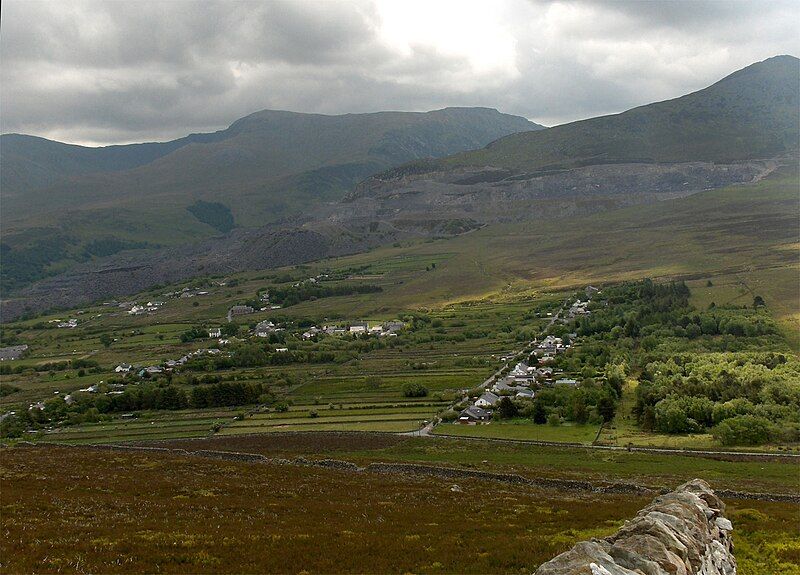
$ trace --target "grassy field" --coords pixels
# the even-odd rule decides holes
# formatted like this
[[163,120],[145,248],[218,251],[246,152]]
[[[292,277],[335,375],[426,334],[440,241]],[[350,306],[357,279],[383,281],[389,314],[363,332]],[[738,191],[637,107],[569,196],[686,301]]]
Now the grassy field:
[[604,425],[596,442],[601,445],[653,447],[662,447],[682,449],[719,449],[723,447],[709,433],[683,434],[672,434],[658,433],[654,431],[643,432],[636,422],[633,410],[635,403],[635,391],[637,383],[635,380],[628,380],[624,385],[621,399],[614,419],[611,423]]
[[[530,573],[542,562],[572,546],[576,541],[612,534],[650,498],[583,494],[579,497],[476,480],[459,481],[461,492],[451,492],[451,482],[428,478],[365,474],[287,466],[268,466],[159,454],[123,453],[60,448],[14,448],[0,460],[4,486],[0,496],[4,536],[0,544],[0,566],[4,572],[213,573],[222,569],[233,572],[418,573]],[[798,546],[794,510],[783,504],[731,501],[727,511],[737,527],[734,536],[741,574],[797,573],[798,564],[791,550]]]
[[[517,349],[547,322],[539,312],[557,309],[570,289],[645,276],[686,279],[692,289],[692,304],[701,309],[711,304],[750,304],[755,295],[762,296],[787,337],[787,351],[800,349],[797,241],[798,177],[796,168],[784,168],[761,182],[698,194],[691,197],[562,221],[490,226],[459,238],[407,243],[288,269],[248,273],[204,286],[209,295],[170,299],[153,315],[131,316],[115,306],[95,306],[3,326],[4,337],[12,333],[15,342],[32,346],[28,357],[8,364],[32,368],[3,378],[12,391],[0,398],[2,411],[26,409],[31,403],[78,390],[108,379],[114,366],[123,362],[146,365],[174,359],[199,348],[217,345],[213,339],[181,344],[179,335],[196,324],[222,325],[228,307],[249,299],[287,274],[286,284],[329,271],[382,288],[382,292],[316,299],[283,309],[260,312],[246,317],[247,324],[270,318],[300,332],[301,322],[388,320],[408,312],[423,313],[434,322],[394,347],[356,350],[348,361],[239,368],[221,374],[223,379],[273,383],[275,393],[290,404],[316,406],[319,417],[288,415],[289,420],[247,418],[237,421],[198,414],[197,421],[172,428],[157,422],[171,414],[153,415],[156,424],[116,421],[68,428],[57,436],[64,441],[89,437],[119,441],[130,431],[135,436],[203,435],[220,422],[224,433],[272,431],[276,428],[317,429],[410,430],[433,415],[461,390],[480,384],[500,364],[499,358]],[[640,433],[629,419],[619,418],[601,434],[601,442],[682,447],[712,447],[710,436],[660,436]],[[438,403],[423,413],[409,405],[391,414],[339,413],[336,421],[327,418],[330,405],[368,403],[385,406],[404,401],[401,389],[405,382],[417,382],[429,389],[429,402]],[[553,429],[522,425],[490,425],[486,429],[454,431],[510,437],[590,442],[591,431],[564,426]],[[79,358],[98,362],[100,369],[33,371],[34,366]],[[188,283],[139,294],[136,301],[163,300],[163,293]],[[76,316],[80,327],[59,330],[47,321]],[[291,335],[286,344],[293,350],[309,350],[313,345]],[[338,352],[348,347],[332,337],[322,347]],[[106,348],[99,339],[110,334],[113,342]],[[629,396],[624,411],[629,416]]]
[[442,424],[436,428],[435,433],[441,435],[488,438],[532,440],[592,444],[597,434],[599,426],[589,425],[565,424],[557,426],[533,424],[528,418],[494,423],[490,425],[476,425]]
[[255,453],[273,456],[333,457],[365,464],[384,461],[409,462],[446,465],[470,469],[512,472],[534,477],[563,478],[600,482],[609,481],[629,481],[652,487],[670,487],[697,477],[703,477],[715,487],[756,492],[800,493],[797,477],[800,472],[800,463],[783,459],[749,459],[731,456],[697,456],[618,451],[610,452],[563,446],[555,447],[438,437],[434,438],[403,437],[373,433],[277,433],[266,435],[246,435],[161,442],[157,444],[174,447]]

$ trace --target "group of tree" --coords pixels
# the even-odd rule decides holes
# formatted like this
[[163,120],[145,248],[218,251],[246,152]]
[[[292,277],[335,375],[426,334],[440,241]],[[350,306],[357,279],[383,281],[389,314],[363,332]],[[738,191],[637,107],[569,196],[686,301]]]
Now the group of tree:
[[300,284],[286,287],[273,287],[269,289],[270,302],[286,307],[292,306],[304,301],[328,297],[352,295],[381,292],[382,288],[376,285],[368,284],[344,284],[332,285],[313,282],[305,282]]
[[774,440],[794,441],[800,438],[800,362],[781,353],[717,353],[677,355],[666,360],[649,363],[642,372],[636,394],[635,414],[643,428],[668,433],[689,433],[710,431],[725,444],[754,444]]
[[82,393],[73,393],[69,403],[62,398],[53,398],[45,401],[43,409],[33,408],[4,418],[0,427],[0,437],[18,437],[26,430],[53,424],[77,424],[110,419],[110,414],[136,412],[148,410],[177,410],[191,408],[225,407],[275,402],[275,398],[269,387],[259,382],[223,382],[207,385],[197,385],[188,391],[182,387],[161,381],[157,383],[145,383],[129,387],[122,393],[117,395]]

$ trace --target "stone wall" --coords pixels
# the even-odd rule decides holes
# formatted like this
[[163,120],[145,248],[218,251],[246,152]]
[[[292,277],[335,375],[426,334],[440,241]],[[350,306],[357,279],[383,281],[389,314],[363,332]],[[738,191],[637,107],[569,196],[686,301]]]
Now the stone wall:
[[703,480],[695,479],[678,487],[675,491],[659,496],[613,536],[579,543],[571,549],[539,567],[534,575],[736,575],[736,565],[731,537],[732,525],[724,516],[724,504]]

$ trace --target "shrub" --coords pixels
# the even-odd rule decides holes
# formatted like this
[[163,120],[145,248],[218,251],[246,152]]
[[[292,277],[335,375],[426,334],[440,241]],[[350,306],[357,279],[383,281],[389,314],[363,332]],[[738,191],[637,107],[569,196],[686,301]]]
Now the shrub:
[[442,422],[452,422],[458,419],[460,413],[452,409],[448,409],[439,416]]
[[402,392],[405,397],[424,397],[428,395],[428,389],[423,385],[419,383],[415,382],[406,382],[402,387]]
[[712,433],[722,444],[727,446],[734,445],[756,445],[767,443],[775,434],[775,429],[771,422],[765,418],[751,415],[740,415],[723,421],[713,429]]

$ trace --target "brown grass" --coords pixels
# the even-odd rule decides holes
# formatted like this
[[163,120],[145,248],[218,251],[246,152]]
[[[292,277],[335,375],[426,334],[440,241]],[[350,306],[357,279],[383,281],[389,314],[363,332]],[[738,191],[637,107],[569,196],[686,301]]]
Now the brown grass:
[[510,573],[531,572],[537,565],[591,534],[608,534],[646,502],[642,498],[570,497],[476,481],[459,481],[464,493],[450,492],[450,483],[438,480],[225,462],[198,458],[51,447],[4,449],[2,460],[2,539],[0,551],[2,573],[58,572],[135,573],[268,573],[403,573],[407,572]]
[[256,453],[268,456],[312,454],[323,455],[342,452],[359,451],[371,451],[389,448],[405,442],[408,438],[391,434],[355,432],[316,432],[284,433],[277,432],[269,434],[226,436],[181,440],[169,440],[153,442],[142,442],[143,445],[184,449],[189,450],[209,450]]
[[[649,498],[583,494],[575,496],[475,480],[459,480],[463,492],[450,491],[451,483],[431,478],[374,475],[302,467],[239,463],[160,453],[149,454],[48,446],[2,449],[0,460],[0,573],[531,573],[539,564],[584,539],[610,534],[648,502]],[[729,503],[729,514],[736,526],[737,555],[743,575],[797,572],[796,506],[749,501]],[[270,450],[307,451],[310,435],[286,436],[266,444]],[[332,449],[342,448],[343,435],[314,437]],[[380,436],[374,436],[372,448],[379,448]]]

